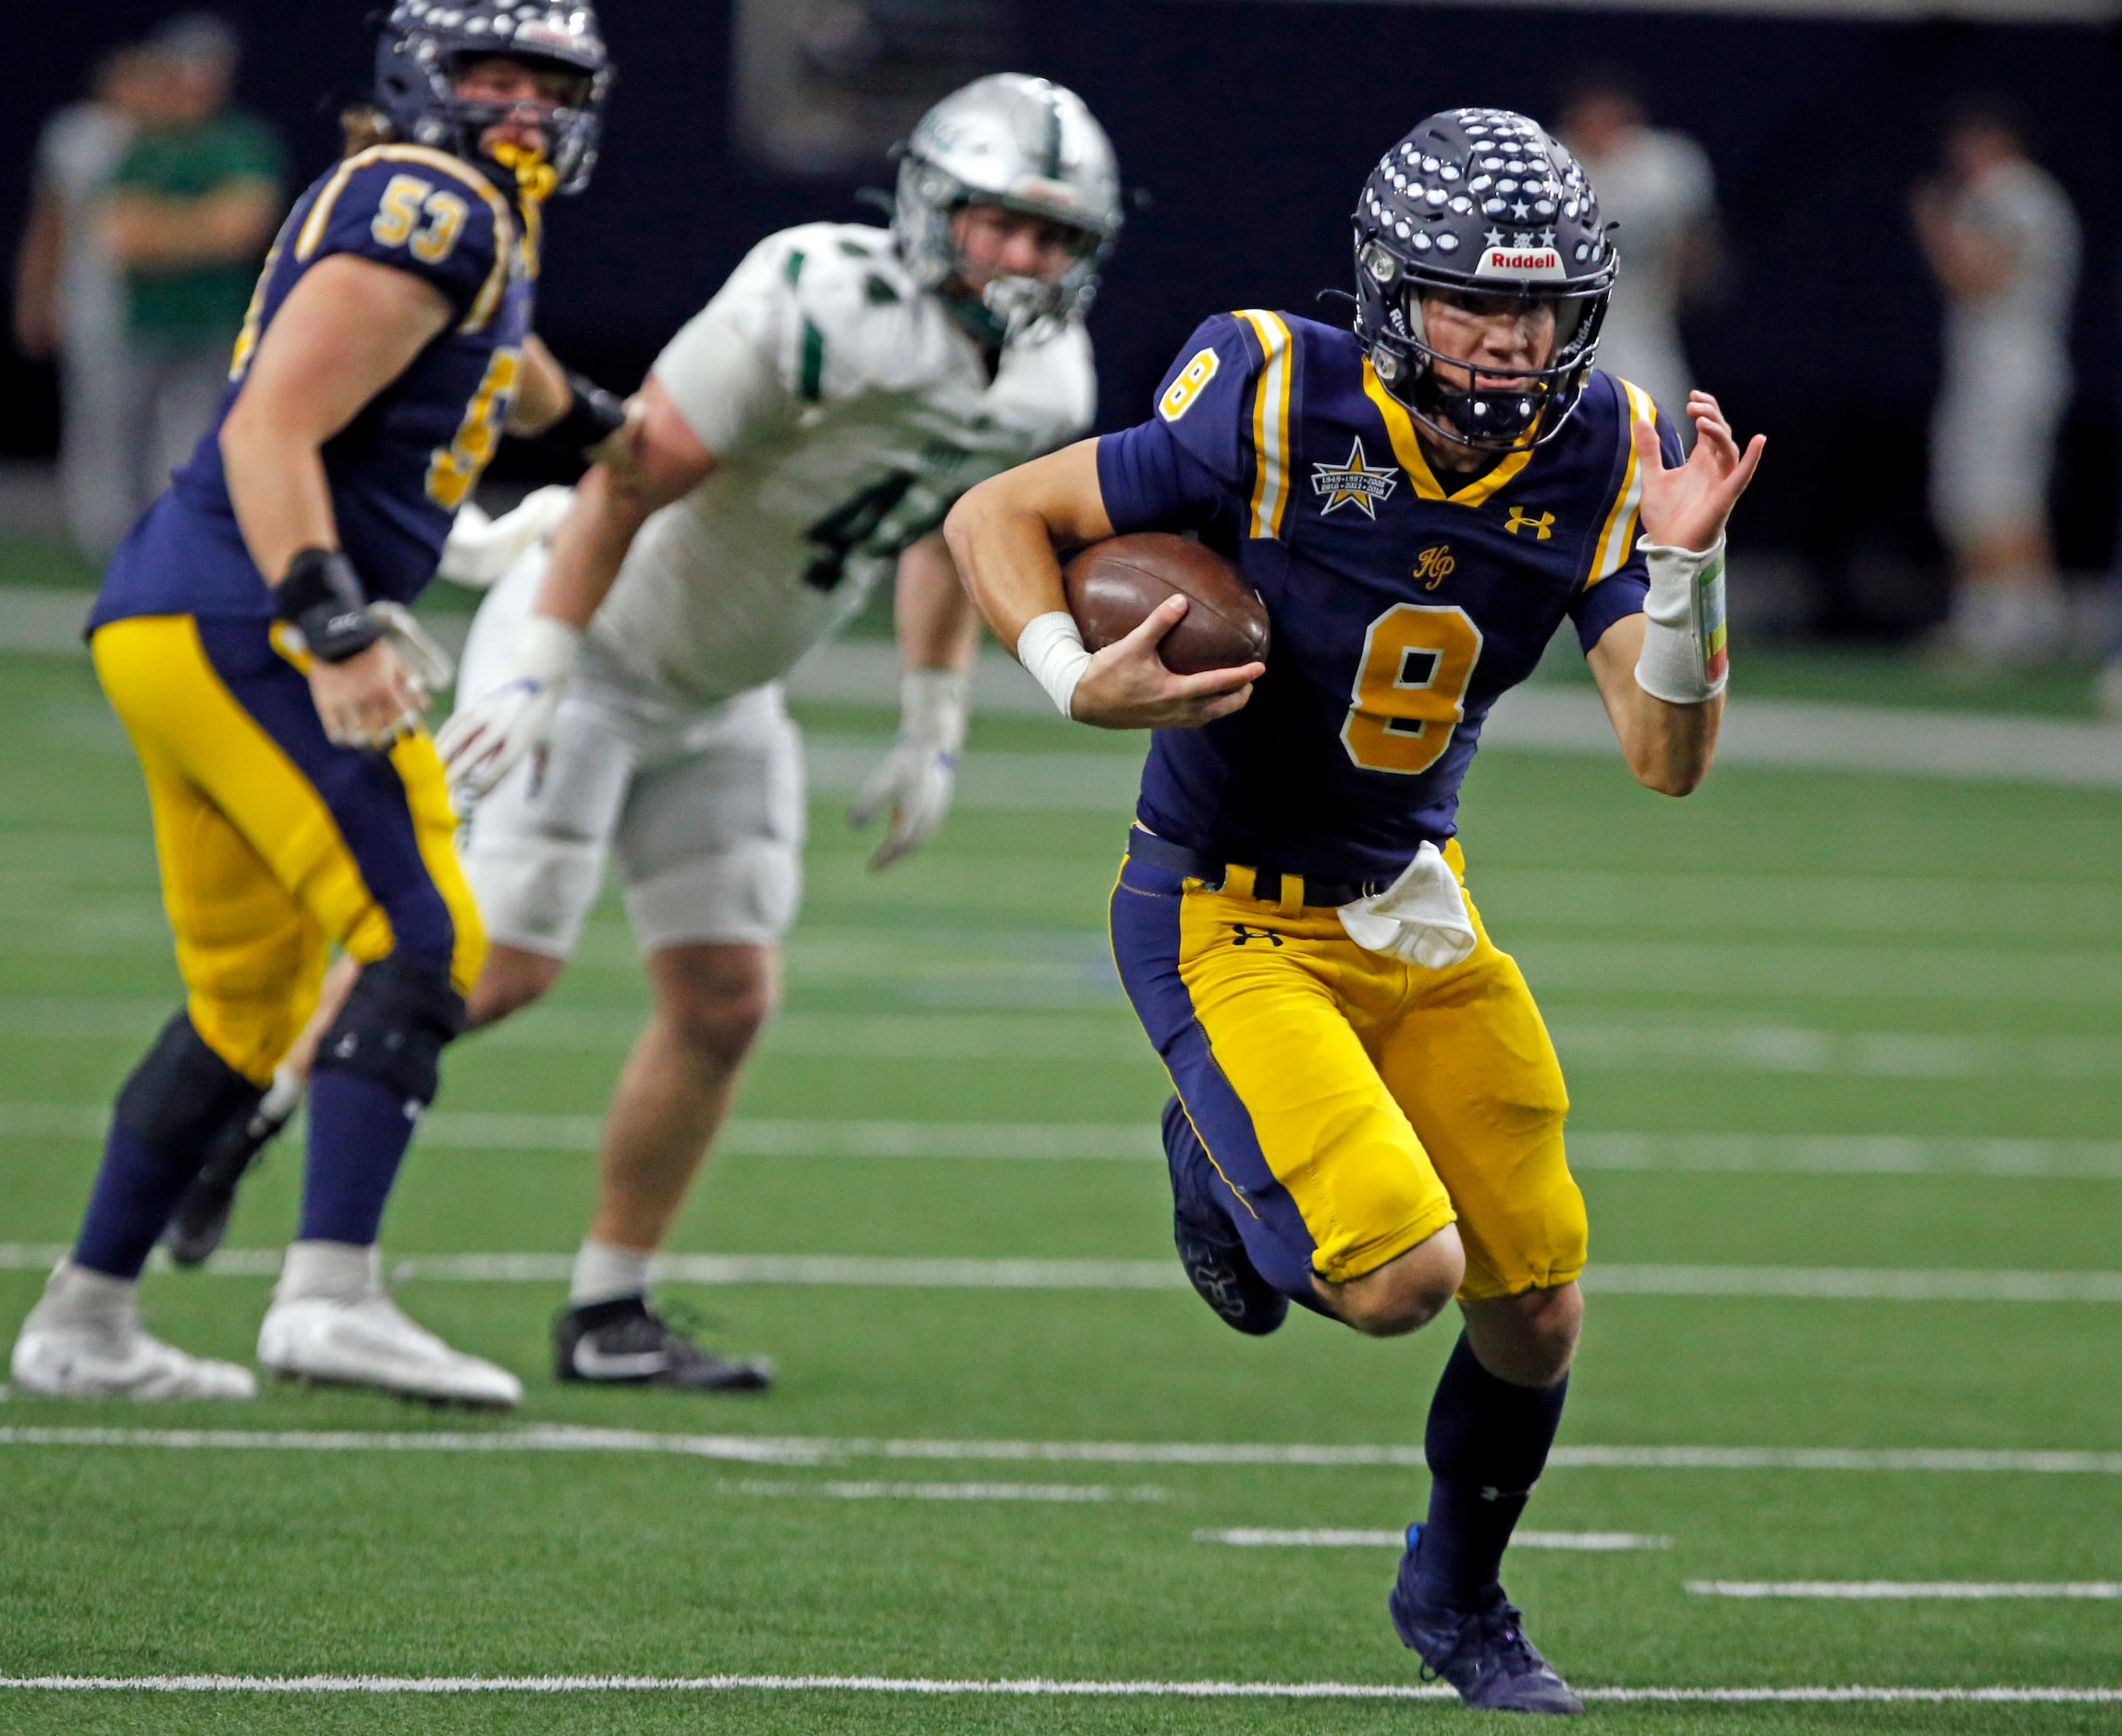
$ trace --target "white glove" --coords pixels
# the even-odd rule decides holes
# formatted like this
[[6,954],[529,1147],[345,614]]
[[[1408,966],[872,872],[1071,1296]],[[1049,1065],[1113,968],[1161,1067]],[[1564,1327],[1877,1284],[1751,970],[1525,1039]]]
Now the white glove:
[[469,501],[459,509],[443,551],[436,575],[466,587],[484,589],[496,584],[525,552],[550,535],[573,504],[573,489],[551,484],[534,491],[516,508],[496,520]]
[[849,812],[852,825],[861,829],[889,802],[892,814],[890,830],[870,859],[869,868],[878,870],[920,848],[939,829],[952,800],[956,759],[963,746],[967,722],[967,677],[961,672],[926,668],[903,676],[902,728],[890,753],[865,782]]
[[566,685],[579,659],[582,632],[552,617],[534,613],[526,619],[516,639],[510,678],[496,691],[455,713],[436,737],[436,746],[448,772],[452,800],[462,816],[527,753],[536,756],[534,780],[541,778],[553,720]]
[[1442,970],[1462,962],[1476,949],[1477,936],[1457,879],[1437,846],[1425,840],[1407,867],[1385,891],[1339,907],[1338,915],[1345,931],[1358,946],[1429,970]]

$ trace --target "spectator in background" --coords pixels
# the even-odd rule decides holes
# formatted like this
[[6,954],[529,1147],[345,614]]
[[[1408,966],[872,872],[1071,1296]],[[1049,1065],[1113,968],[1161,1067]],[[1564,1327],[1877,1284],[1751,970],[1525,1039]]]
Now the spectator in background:
[[124,312],[122,284],[102,238],[98,217],[111,177],[141,119],[153,109],[158,64],[143,51],[128,47],[106,55],[92,75],[90,97],[60,109],[46,121],[36,146],[32,201],[17,263],[14,332],[18,349],[31,360],[58,360],[62,399],[60,483],[69,532],[81,552],[100,560],[122,539],[139,507],[135,489],[124,472],[125,374],[119,351]]
[[281,210],[284,155],[276,138],[261,121],[227,106],[237,57],[237,39],[228,25],[206,14],[191,14],[165,24],[143,46],[159,68],[153,111],[136,129],[111,177],[101,217],[101,237],[124,275],[123,344],[126,404],[123,458],[132,496],[129,521],[155,497],[215,414],[259,263]]
[[2029,155],[2024,128],[2007,104],[1987,101],[1965,105],[1945,128],[1943,177],[1918,188],[1912,202],[1917,233],[1946,300],[1942,387],[1932,427],[1931,491],[1932,517],[1954,558],[1956,585],[1944,642],[1954,655],[1980,665],[2024,665],[2046,660],[2063,649],[2067,621],[2048,535],[2047,498],[2058,424],[2072,387],[2067,339],[2079,266],[2079,226],[2066,193]]
[[1616,239],[1622,265],[1601,339],[1599,365],[1645,389],[1691,443],[1693,424],[1684,412],[1693,381],[1677,324],[1681,311],[1714,268],[1717,251],[1713,177],[1707,156],[1692,138],[1650,126],[1641,103],[1624,79],[1601,73],[1580,83],[1565,103],[1556,129],[1599,189],[1601,210],[1619,224]]

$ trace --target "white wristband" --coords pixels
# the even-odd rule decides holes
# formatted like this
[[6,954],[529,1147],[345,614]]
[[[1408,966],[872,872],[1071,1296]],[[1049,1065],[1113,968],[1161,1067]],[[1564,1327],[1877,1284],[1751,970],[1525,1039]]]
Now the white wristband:
[[1725,544],[1722,536],[1710,550],[1699,551],[1654,544],[1646,536],[1637,545],[1647,557],[1650,585],[1645,603],[1645,638],[1635,674],[1638,686],[1656,698],[1676,704],[1701,704],[1724,692],[1728,678],[1725,600]]
[[512,678],[547,686],[560,686],[573,675],[578,662],[583,637],[581,630],[553,617],[534,613],[525,618],[513,647]]
[[1068,611],[1050,611],[1034,617],[1024,629],[1015,646],[1018,660],[1042,685],[1064,717],[1073,718],[1073,697],[1092,655],[1084,647],[1080,629]]
[[936,745],[946,754],[955,756],[963,748],[967,724],[969,678],[963,673],[953,669],[922,668],[902,674],[901,735]]

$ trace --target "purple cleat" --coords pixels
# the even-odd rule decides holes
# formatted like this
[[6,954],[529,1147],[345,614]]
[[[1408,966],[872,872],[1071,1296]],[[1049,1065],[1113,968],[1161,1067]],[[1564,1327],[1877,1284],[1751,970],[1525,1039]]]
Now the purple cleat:
[[1496,1588],[1492,1600],[1475,1609],[1454,1608],[1420,1599],[1416,1574],[1421,1526],[1409,1526],[1408,1546],[1388,1604],[1392,1622],[1403,1642],[1423,1658],[1423,1680],[1441,1679],[1458,1691],[1466,1705],[1476,1709],[1554,1714],[1582,1714],[1584,1705],[1522,1632],[1521,1612]]

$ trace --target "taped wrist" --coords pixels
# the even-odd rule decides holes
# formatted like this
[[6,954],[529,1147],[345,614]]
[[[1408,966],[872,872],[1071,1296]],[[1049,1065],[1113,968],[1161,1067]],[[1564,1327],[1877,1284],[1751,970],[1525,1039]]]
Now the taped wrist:
[[1034,617],[1021,632],[1015,650],[1019,662],[1043,687],[1065,718],[1073,718],[1073,696],[1092,657],[1084,646],[1080,628],[1067,611],[1050,611]]
[[528,617],[520,630],[512,652],[511,672],[514,679],[545,687],[560,685],[572,677],[579,660],[583,633],[574,627],[553,617],[534,613]]
[[1698,551],[1654,544],[1646,536],[1637,545],[1648,560],[1650,589],[1645,601],[1646,630],[1635,677],[1639,687],[1655,697],[1675,704],[1701,704],[1723,692],[1729,679],[1725,597],[1725,544],[1722,536],[1710,550]]
[[301,632],[309,654],[322,662],[337,664],[365,651],[384,636],[385,627],[371,616],[363,587],[350,560],[341,551],[311,546],[296,553],[275,591],[275,614]]
[[442,1050],[464,1030],[465,1000],[451,984],[446,966],[394,952],[362,969],[338,1015],[319,1045],[314,1070],[346,1072],[375,1080],[423,1108],[433,1101],[439,1085],[439,1060]]
[[566,376],[570,391],[570,404],[559,419],[537,436],[542,441],[584,458],[625,424],[627,414],[623,399],[583,375],[570,372]]
[[902,675],[901,736],[934,744],[948,756],[954,757],[963,748],[967,724],[968,679],[963,672],[948,669],[918,669]]

